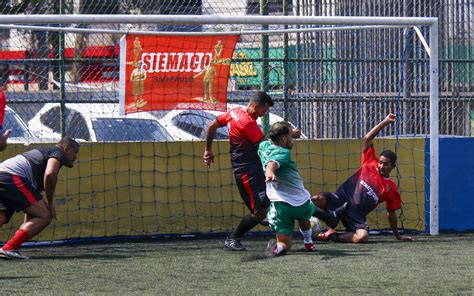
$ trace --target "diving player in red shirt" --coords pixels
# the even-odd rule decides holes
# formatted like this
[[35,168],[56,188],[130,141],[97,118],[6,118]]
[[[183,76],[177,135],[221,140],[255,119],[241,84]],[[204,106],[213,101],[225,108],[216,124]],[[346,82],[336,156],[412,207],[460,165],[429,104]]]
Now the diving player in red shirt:
[[400,194],[396,185],[390,178],[390,173],[396,166],[397,155],[392,151],[388,150],[382,151],[378,159],[375,157],[375,149],[372,141],[380,131],[386,126],[396,121],[396,115],[390,113],[386,118],[369,131],[364,138],[361,162],[361,168],[340,186],[337,189],[335,193],[325,192],[320,193],[312,198],[317,207],[327,210],[335,209],[348,201],[348,205],[345,214],[341,216],[341,221],[346,228],[346,232],[338,235],[334,229],[330,229],[325,233],[320,234],[320,239],[325,240],[331,239],[343,242],[349,242],[358,243],[367,242],[369,238],[369,229],[366,218],[369,213],[376,208],[378,204],[385,202],[388,213],[388,218],[390,226],[395,236],[399,240],[411,240],[411,237],[399,235],[397,225],[398,221],[396,211],[401,208],[401,199]]

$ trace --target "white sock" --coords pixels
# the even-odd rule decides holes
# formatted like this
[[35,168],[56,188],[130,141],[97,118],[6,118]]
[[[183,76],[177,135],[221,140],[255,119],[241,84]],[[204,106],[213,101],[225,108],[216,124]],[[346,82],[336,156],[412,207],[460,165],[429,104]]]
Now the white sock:
[[314,242],[312,240],[312,230],[311,228],[307,230],[301,230],[302,236],[303,234],[304,242],[305,244]]
[[281,244],[277,243],[275,247],[274,253],[276,254],[274,255],[279,255],[283,250],[283,246]]

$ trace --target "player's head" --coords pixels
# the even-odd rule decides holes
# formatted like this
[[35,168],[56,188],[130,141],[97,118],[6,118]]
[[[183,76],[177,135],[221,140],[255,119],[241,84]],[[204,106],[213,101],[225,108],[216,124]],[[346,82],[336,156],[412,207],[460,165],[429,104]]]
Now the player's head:
[[65,156],[64,165],[67,167],[72,168],[77,158],[77,156],[79,149],[79,144],[73,139],[69,137],[64,137],[58,142],[56,146],[62,148],[64,152],[64,158]]
[[259,91],[254,93],[250,99],[249,103],[247,107],[248,112],[252,117],[256,118],[260,117],[264,115],[268,112],[269,108],[273,106],[274,104],[273,100],[272,99],[268,94],[264,92]]
[[271,125],[268,135],[269,137],[275,145],[280,146],[284,148],[291,149],[293,146],[293,140],[290,134],[291,130],[292,130],[291,126],[288,122],[284,121],[280,121],[275,123]]
[[380,175],[384,176],[385,177],[389,177],[392,170],[396,167],[397,156],[394,151],[389,150],[386,150],[382,151],[379,157],[378,164],[378,168]]

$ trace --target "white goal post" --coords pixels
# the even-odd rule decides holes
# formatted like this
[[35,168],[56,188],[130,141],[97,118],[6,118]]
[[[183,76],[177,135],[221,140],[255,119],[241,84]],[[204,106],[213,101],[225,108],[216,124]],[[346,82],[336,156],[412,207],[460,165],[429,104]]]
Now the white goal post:
[[[334,17],[308,16],[228,16],[206,15],[0,15],[0,27],[5,28],[12,25],[34,25],[37,30],[41,30],[42,27],[36,27],[42,24],[165,24],[188,24],[201,25],[205,24],[262,25],[314,25],[337,26],[355,26],[359,29],[372,26],[385,27],[412,27],[425,26],[429,27],[429,40],[428,44],[421,38],[423,44],[429,55],[430,83],[429,101],[430,105],[430,191],[430,235],[439,235],[439,187],[438,183],[439,175],[439,91],[438,51],[438,18],[424,17]],[[65,28],[46,27],[50,31],[61,31]],[[340,27],[326,27],[317,29],[329,31]],[[155,34],[176,34],[176,32],[155,32]],[[242,34],[246,31],[236,31],[232,32],[224,32],[227,34],[231,33]],[[70,32],[80,30],[80,28],[66,28]],[[252,31],[252,33],[268,34],[269,30],[260,32]],[[137,33],[130,31],[121,31],[115,33]],[[288,34],[296,30],[287,30]],[[417,32],[421,37],[421,33]]]

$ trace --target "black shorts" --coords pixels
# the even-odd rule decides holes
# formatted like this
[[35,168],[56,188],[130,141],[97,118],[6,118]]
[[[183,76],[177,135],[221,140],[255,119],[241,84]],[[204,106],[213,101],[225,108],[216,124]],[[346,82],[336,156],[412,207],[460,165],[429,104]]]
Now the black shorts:
[[43,199],[40,193],[36,190],[28,179],[9,173],[1,172],[0,175],[0,201],[5,205],[11,209],[17,211],[22,211],[28,207],[35,204],[39,201]]
[[268,208],[270,204],[269,200],[266,194],[266,189],[265,176],[262,167],[257,165],[258,166],[249,166],[244,169],[239,169],[239,172],[234,171],[234,174],[239,191],[242,198],[251,212],[253,214],[257,213],[263,209]]
[[333,210],[341,206],[346,202],[348,202],[348,206],[345,214],[341,217],[341,221],[345,227],[347,232],[354,232],[358,229],[363,229],[368,230],[369,228],[367,222],[366,215],[352,203],[350,199],[346,197],[344,193],[339,192],[335,193],[327,192],[322,193],[326,199],[326,210]]

